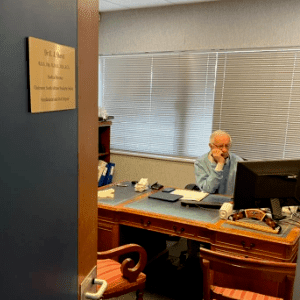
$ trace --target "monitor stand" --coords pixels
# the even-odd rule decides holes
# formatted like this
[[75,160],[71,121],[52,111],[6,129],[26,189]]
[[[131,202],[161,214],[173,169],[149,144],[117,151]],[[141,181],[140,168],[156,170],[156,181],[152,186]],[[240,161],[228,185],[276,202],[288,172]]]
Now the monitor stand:
[[285,218],[286,217],[282,215],[282,210],[279,198],[271,198],[270,201],[271,206],[272,218],[275,220],[281,220]]

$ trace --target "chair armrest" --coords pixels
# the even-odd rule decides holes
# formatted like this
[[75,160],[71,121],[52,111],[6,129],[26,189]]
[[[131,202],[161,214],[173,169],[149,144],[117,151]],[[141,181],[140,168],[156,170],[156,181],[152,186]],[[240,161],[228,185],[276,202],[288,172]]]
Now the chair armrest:
[[212,280],[210,272],[210,263],[209,261],[205,259],[201,259],[201,262],[203,274],[203,299],[206,300],[211,299],[210,295]]
[[97,259],[111,259],[117,256],[118,256],[130,253],[135,252],[139,253],[139,260],[136,265],[135,263],[131,258],[127,258],[122,262],[121,267],[121,271],[123,275],[123,277],[129,280],[129,282],[134,282],[137,278],[139,274],[143,271],[146,265],[147,261],[147,254],[144,248],[136,244],[129,244],[123,246],[117,247],[110,250],[101,252],[97,252]]

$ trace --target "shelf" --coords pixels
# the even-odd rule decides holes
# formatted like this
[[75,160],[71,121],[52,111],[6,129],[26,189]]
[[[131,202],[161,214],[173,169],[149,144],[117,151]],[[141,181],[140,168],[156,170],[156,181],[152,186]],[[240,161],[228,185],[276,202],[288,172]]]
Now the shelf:
[[99,158],[110,154],[110,152],[107,152],[103,153],[99,153],[98,156]]
[[99,140],[98,149],[98,158],[107,162],[110,162],[110,128],[112,124],[112,122],[110,121],[98,121],[98,142]]
[[99,127],[106,126],[111,126],[112,124],[112,122],[110,121],[98,121],[98,125]]

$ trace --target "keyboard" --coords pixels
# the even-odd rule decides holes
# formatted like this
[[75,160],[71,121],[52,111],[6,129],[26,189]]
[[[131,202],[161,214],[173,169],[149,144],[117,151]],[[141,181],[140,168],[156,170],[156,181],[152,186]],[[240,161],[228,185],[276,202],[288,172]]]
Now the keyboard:
[[171,202],[175,202],[179,200],[179,199],[183,197],[180,195],[170,194],[170,193],[159,191],[161,192],[158,192],[148,196],[148,198],[158,200],[166,201]]
[[220,195],[210,194],[201,201],[189,200],[187,200],[181,199],[181,205],[185,206],[198,207],[209,208],[216,209],[220,209],[224,202],[229,202],[232,200],[231,197],[222,196]]
[[180,201],[182,206],[198,207],[209,208],[220,209],[222,205],[222,204],[215,202],[217,203],[207,203],[209,202],[203,203],[198,201],[192,200],[182,200]]

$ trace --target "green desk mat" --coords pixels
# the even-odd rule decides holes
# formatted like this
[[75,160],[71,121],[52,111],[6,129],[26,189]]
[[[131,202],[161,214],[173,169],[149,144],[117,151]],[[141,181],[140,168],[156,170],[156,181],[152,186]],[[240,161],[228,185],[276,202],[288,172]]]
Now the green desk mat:
[[176,202],[171,202],[152,199],[146,197],[140,200],[124,205],[124,207],[152,213],[156,213],[170,216],[188,219],[194,221],[198,221],[215,224],[219,219],[219,209],[212,209],[196,207],[185,207],[181,205],[180,200]]

